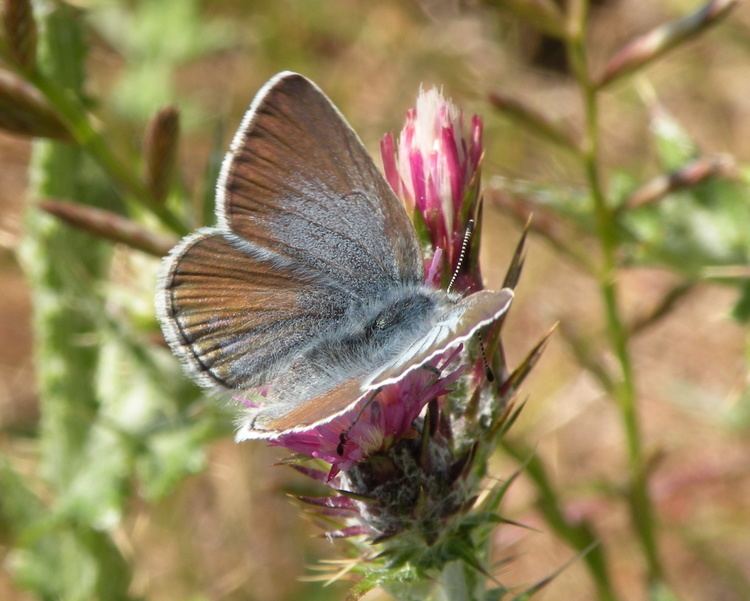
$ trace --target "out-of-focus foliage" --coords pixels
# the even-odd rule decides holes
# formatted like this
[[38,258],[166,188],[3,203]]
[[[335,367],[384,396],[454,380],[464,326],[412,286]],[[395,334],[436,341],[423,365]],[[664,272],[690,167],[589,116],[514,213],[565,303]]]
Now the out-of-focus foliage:
[[[260,599],[278,601],[343,598],[343,589],[295,582],[306,564],[336,552],[313,541],[279,491],[313,494],[308,485],[269,467],[277,457],[260,446],[231,446],[231,413],[190,384],[160,341],[151,303],[158,261],[135,250],[134,231],[148,230],[167,242],[196,226],[213,223],[213,189],[228,138],[257,87],[277,70],[296,69],[316,80],[342,108],[371,149],[386,130],[396,130],[420,83],[441,84],[471,112],[485,115],[485,195],[484,274],[497,285],[517,234],[496,209],[522,223],[534,212],[527,274],[514,315],[523,326],[507,352],[515,360],[551,319],[561,317],[567,352],[557,350],[505,451],[525,469],[508,495],[520,519],[543,531],[523,536],[524,551],[508,571],[505,561],[520,534],[508,526],[494,542],[503,578],[521,590],[580,552],[589,552],[551,585],[550,598],[615,599],[650,597],[742,600],[748,593],[747,442],[750,414],[745,328],[750,318],[750,183],[745,76],[750,18],[744,6],[698,45],[649,62],[729,11],[731,1],[693,2],[591,2],[587,60],[601,101],[599,174],[615,235],[609,241],[596,212],[598,199],[579,164],[586,154],[586,119],[579,102],[580,55],[564,51],[573,11],[589,3],[521,0],[473,3],[327,0],[113,0],[34,0],[35,28],[29,26],[30,4],[18,0],[1,43],[0,129],[46,138],[33,141],[21,244],[7,243],[5,213],[0,224],[1,278],[23,264],[33,305],[35,388],[24,371],[0,392],[38,400],[39,418],[2,426],[0,441],[0,558],[9,576],[0,576],[0,595],[12,599]],[[602,241],[613,245],[621,314],[616,317],[629,339],[642,431],[635,434],[643,455],[627,466],[621,373],[604,312],[610,279],[601,277]],[[144,180],[146,124],[166,104],[178,107],[181,125],[174,177],[155,195]],[[25,145],[0,139],[2,176],[9,214],[20,214]],[[127,219],[87,234],[40,211],[38,202],[68,201],[83,209],[77,224],[94,223],[90,205]],[[665,585],[642,578],[644,559],[636,542],[652,535],[659,541]],[[645,489],[656,514],[652,526],[624,519]],[[633,78],[615,77],[618,64],[641,70]],[[623,42],[662,23],[669,24],[627,46]],[[498,474],[512,473],[511,463],[498,457]],[[507,598],[508,590],[498,586],[493,598]]]
[[[230,48],[236,43],[230,23],[214,19],[207,20],[202,17],[199,0],[143,0],[130,4],[109,0],[92,1],[91,9],[92,21],[96,28],[120,55],[127,58],[125,66],[110,91],[110,104],[123,116],[144,121],[157,109],[178,100],[174,85],[175,70],[202,56]],[[189,114],[198,111],[180,99],[181,111],[189,110]],[[194,119],[199,119],[199,114],[194,114]]]
[[[658,202],[630,211],[624,224],[631,240],[633,261],[642,264],[662,264],[691,278],[702,278],[706,266],[743,265],[750,263],[750,231],[742,225],[750,222],[750,183],[744,173],[738,173],[734,179],[712,178],[689,189],[672,193]],[[652,120],[651,129],[659,165],[664,172],[676,171],[699,156],[699,148],[680,124],[662,110],[657,110]]]
[[[203,468],[203,443],[226,429],[208,417],[194,421],[189,416],[201,401],[195,388],[180,377],[178,366],[141,341],[137,332],[117,321],[127,312],[126,297],[107,284],[112,266],[111,245],[95,240],[32,208],[27,215],[27,235],[21,252],[35,295],[36,363],[41,405],[39,482],[33,487],[43,486],[46,492],[38,497],[26,485],[5,487],[6,511],[16,542],[8,559],[20,581],[41,598],[88,599],[129,599],[130,566],[108,534],[121,523],[135,485],[146,499],[155,500],[169,494],[184,477]],[[31,174],[35,198],[71,198],[98,206],[119,207],[110,184],[81,149],[49,140],[36,142]],[[73,91],[83,91],[85,51],[83,22],[73,9],[64,6],[50,6],[43,13],[39,67],[47,76]],[[5,462],[6,480],[23,482]],[[153,265],[144,274],[145,293],[153,276]]]

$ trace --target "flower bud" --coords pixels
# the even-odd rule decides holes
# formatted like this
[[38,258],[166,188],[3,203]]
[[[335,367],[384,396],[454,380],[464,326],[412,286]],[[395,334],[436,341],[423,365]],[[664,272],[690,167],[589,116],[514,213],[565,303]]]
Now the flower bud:
[[154,201],[161,204],[166,200],[174,173],[177,155],[180,125],[179,120],[179,113],[176,108],[170,106],[162,109],[152,118],[147,127],[144,143],[144,155],[145,183]]
[[5,0],[2,11],[4,34],[7,51],[12,61],[24,68],[32,68],[36,62],[37,32],[31,0]]
[[39,203],[39,207],[46,212],[77,228],[87,231],[95,236],[123,244],[152,255],[162,257],[177,243],[173,239],[148,230],[138,223],[109,211],[75,202],[52,200],[46,200]]
[[46,101],[36,89],[11,72],[0,69],[0,128],[13,133],[33,137],[44,137],[65,140],[69,140],[69,134],[64,124]]
[[599,87],[604,87],[617,79],[633,72],[700,33],[718,22],[725,16],[737,5],[737,0],[711,0],[695,12],[682,18],[664,24],[634,39],[617,52],[608,62],[598,82]]
[[[434,88],[427,90],[420,90],[415,107],[407,111],[406,122],[399,136],[398,146],[390,133],[381,140],[381,152],[386,178],[397,195],[404,203],[411,214],[417,230],[434,253],[439,248],[444,254],[443,276],[449,278],[458,266],[464,236],[470,220],[476,219],[482,154],[482,121],[477,115],[472,117],[470,127],[466,128],[461,110]],[[471,265],[467,270],[478,276],[478,265]]]

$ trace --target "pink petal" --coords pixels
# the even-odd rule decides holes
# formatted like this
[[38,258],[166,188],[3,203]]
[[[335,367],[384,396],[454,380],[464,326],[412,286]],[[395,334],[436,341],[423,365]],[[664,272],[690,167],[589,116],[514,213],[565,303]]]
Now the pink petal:
[[322,482],[327,482],[327,474],[321,470],[316,469],[301,465],[292,464],[291,467],[298,472],[317,481]]
[[418,210],[424,211],[427,205],[427,199],[425,181],[425,176],[423,162],[423,158],[421,154],[418,150],[412,150],[409,155],[409,162],[411,174],[412,185],[414,192],[415,200],[415,204]]
[[397,166],[395,144],[393,136],[390,132],[383,136],[380,145],[382,161],[386,178],[394,192],[398,197],[400,194],[400,179]]
[[441,131],[441,149],[443,153],[442,159],[444,166],[447,170],[451,187],[451,192],[452,200],[451,207],[456,211],[460,208],[460,204],[463,198],[464,176],[465,175],[460,161],[453,127],[443,127]]
[[482,120],[478,115],[474,115],[472,118],[470,155],[472,170],[475,170],[479,164],[483,151],[482,141],[483,137],[483,124]]
[[432,257],[425,265],[425,282],[435,288],[439,288],[442,274],[443,260],[444,250],[438,246],[435,251]]
[[318,497],[302,495],[295,498],[305,503],[321,507],[340,509],[350,509],[355,507],[354,502],[348,498],[340,495],[336,496],[328,496]]
[[343,529],[327,532],[324,536],[329,540],[331,540],[369,534],[369,530],[363,526],[350,526]]

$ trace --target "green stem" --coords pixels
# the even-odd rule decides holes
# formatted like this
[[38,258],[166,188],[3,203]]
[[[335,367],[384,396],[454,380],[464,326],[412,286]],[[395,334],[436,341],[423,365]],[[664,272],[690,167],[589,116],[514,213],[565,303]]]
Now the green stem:
[[437,588],[433,596],[433,601],[480,601],[480,597],[477,596],[478,592],[477,578],[470,567],[461,561],[452,561],[443,568]]
[[603,601],[615,601],[619,600],[610,580],[608,566],[604,548],[600,545],[592,547],[598,540],[596,533],[591,525],[585,521],[571,523],[562,509],[563,504],[548,475],[545,465],[533,450],[519,442],[503,439],[501,443],[503,449],[518,462],[526,465],[524,472],[533,481],[538,495],[536,503],[545,520],[561,539],[565,540],[570,546],[580,552],[597,589],[599,599]]
[[87,112],[78,99],[72,92],[46,76],[37,69],[22,72],[23,76],[41,92],[66,125],[70,133],[81,148],[88,153],[125,193],[158,218],[163,225],[175,233],[181,235],[187,232],[186,228],[174,214],[161,204],[155,201],[141,180],[124,162],[114,155],[108,142],[92,124]]
[[[37,464],[43,480],[44,500],[41,514],[36,520],[34,505],[22,512],[17,506],[13,518],[32,520],[18,525],[16,547],[23,557],[17,577],[39,599],[94,599],[129,600],[131,570],[103,523],[111,524],[114,499],[121,498],[127,488],[126,458],[110,441],[113,437],[84,416],[107,415],[97,385],[97,376],[104,358],[96,335],[96,344],[87,343],[98,330],[95,316],[88,310],[87,299],[97,299],[110,269],[110,246],[51,219],[31,204],[26,219],[26,235],[19,251],[32,293],[35,356],[40,412]],[[109,181],[100,170],[95,170],[81,147],[48,140],[35,140],[30,171],[33,198],[60,197],[76,198],[95,206],[108,208],[112,200]],[[78,94],[84,87],[87,49],[84,24],[67,3],[51,3],[43,18],[38,52],[40,69],[66,89]],[[92,467],[92,458],[107,458]],[[20,501],[34,502],[27,494]]]
[[582,159],[586,179],[593,198],[597,232],[602,252],[602,262],[597,279],[605,307],[608,338],[619,365],[622,377],[615,390],[626,438],[630,479],[628,493],[631,517],[641,542],[647,560],[649,583],[654,584],[662,580],[662,568],[658,553],[652,504],[648,489],[648,475],[645,463],[640,431],[637,400],[632,363],[629,348],[629,334],[620,311],[617,278],[618,227],[616,221],[617,216],[608,203],[601,181],[599,148],[598,97],[596,86],[589,74],[585,42],[586,3],[582,2],[583,7],[579,13],[580,22],[572,27],[567,42],[568,57],[582,93],[585,116],[585,136]]

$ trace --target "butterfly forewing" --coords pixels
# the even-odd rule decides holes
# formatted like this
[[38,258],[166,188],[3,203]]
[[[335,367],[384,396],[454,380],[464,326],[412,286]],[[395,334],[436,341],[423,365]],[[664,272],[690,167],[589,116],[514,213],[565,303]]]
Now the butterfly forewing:
[[242,421],[242,424],[236,436],[237,440],[270,438],[282,432],[307,430],[315,425],[329,421],[373,394],[373,391],[362,391],[360,378],[350,378],[343,381],[335,382],[329,390],[315,397],[313,402],[294,404],[269,405],[250,412]]
[[248,241],[346,284],[351,291],[365,299],[394,283],[416,283],[422,280],[421,257],[413,228],[405,211],[376,167],[357,136],[328,98],[310,81],[298,74],[282,73],[273,78],[257,96],[233,142],[224,164],[218,187],[217,209],[221,223]]

